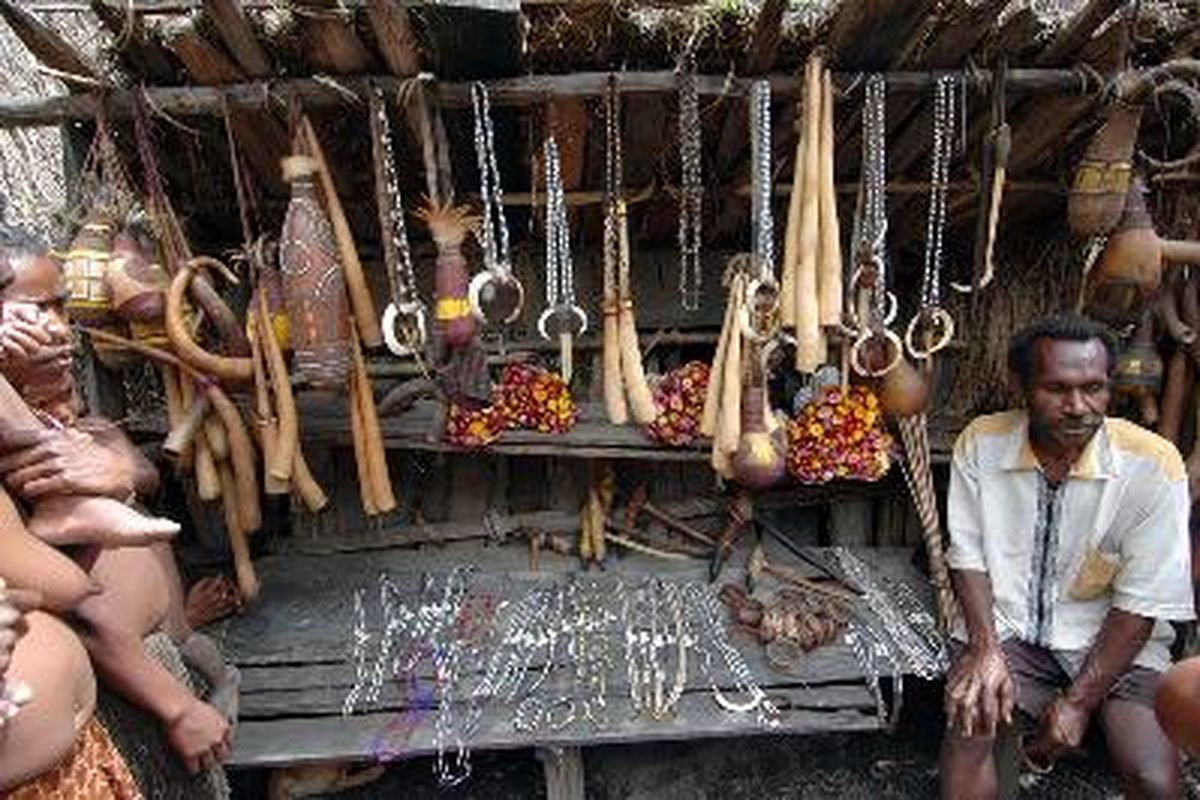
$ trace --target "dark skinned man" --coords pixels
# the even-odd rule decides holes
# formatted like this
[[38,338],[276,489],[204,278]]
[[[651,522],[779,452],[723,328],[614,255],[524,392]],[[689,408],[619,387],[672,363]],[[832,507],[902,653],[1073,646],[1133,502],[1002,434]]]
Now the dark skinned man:
[[1030,732],[1022,740],[1027,763],[1045,770],[1079,746],[1093,718],[1101,725],[1113,763],[1130,798],[1178,797],[1180,792],[1178,753],[1160,729],[1153,712],[1154,689],[1169,663],[1170,621],[1192,619],[1187,482],[1181,457],[1171,443],[1131,423],[1107,417],[1113,342],[1103,327],[1074,314],[1048,318],[1017,335],[1010,346],[1009,368],[1026,408],[978,418],[959,436],[952,461],[948,516],[951,545],[947,556],[964,618],[955,637],[964,643],[948,676],[945,699],[947,726],[941,757],[942,794],[948,798],[993,798],[998,791],[994,745],[997,731],[1013,724]]

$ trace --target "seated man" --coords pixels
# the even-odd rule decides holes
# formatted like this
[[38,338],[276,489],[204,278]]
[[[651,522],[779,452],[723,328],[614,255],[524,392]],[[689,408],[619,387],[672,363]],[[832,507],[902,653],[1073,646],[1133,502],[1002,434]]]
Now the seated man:
[[[75,610],[82,638],[102,678],[117,691],[160,718],[178,755],[192,771],[228,747],[229,722],[236,718],[237,671],[226,667],[214,642],[192,630],[185,616],[182,588],[170,547],[163,542],[147,547],[117,547],[127,539],[107,540],[101,535],[97,543],[110,546],[77,548],[73,557],[103,591],[83,599]],[[55,355],[52,341],[48,346],[0,347],[7,357],[0,366],[0,389],[7,389],[7,376],[24,389],[35,385],[30,397],[43,403],[38,413],[56,423],[31,432],[30,440],[0,456],[0,475],[17,496],[44,508],[48,497],[93,497],[113,504],[119,496],[127,501],[156,491],[158,474],[114,425],[97,420],[77,421],[69,359]],[[0,259],[11,277],[0,293],[6,314],[14,304],[44,322],[44,331],[67,330],[60,303],[63,295],[59,269],[33,241],[9,234],[0,238]],[[198,668],[213,688],[208,704],[197,699],[165,669],[147,656],[141,641],[159,627],[169,634],[191,666]],[[31,532],[55,544],[74,544],[59,537],[41,535],[31,522]],[[5,341],[11,324],[0,324],[0,341]],[[8,396],[0,407],[15,406]]]
[[1171,621],[1193,619],[1188,527],[1189,493],[1182,460],[1173,444],[1127,421],[1106,418],[1114,344],[1106,329],[1076,314],[1049,318],[1016,335],[1009,348],[1009,367],[1026,409],[979,417],[957,439],[952,461],[948,517],[951,544],[947,555],[963,615],[956,638],[965,641],[947,680],[945,700],[948,724],[941,755],[942,796],[955,799],[996,797],[998,780],[993,745],[997,729],[1011,724],[1014,704],[1036,727],[1024,746],[1027,761],[1044,770],[1080,745],[1091,719],[1099,720],[1110,755],[1130,798],[1178,797],[1180,791],[1178,754],[1161,729],[1152,710],[1155,688],[1170,659]]

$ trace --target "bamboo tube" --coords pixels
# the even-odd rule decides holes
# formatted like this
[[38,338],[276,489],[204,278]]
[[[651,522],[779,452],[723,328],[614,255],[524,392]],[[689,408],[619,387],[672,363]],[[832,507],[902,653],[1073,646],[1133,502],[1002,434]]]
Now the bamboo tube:
[[799,248],[794,287],[796,351],[795,365],[797,370],[804,373],[813,373],[822,364],[817,290],[817,263],[819,244],[819,191],[821,66],[819,58],[813,56],[806,67],[804,181],[799,239]]
[[781,282],[781,319],[784,328],[793,328],[796,323],[796,291],[795,284],[796,270],[799,257],[801,219],[804,205],[805,167],[808,104],[800,98],[795,105],[795,126],[798,136],[794,155],[793,178],[789,198],[788,213],[785,232]]
[[[198,497],[203,501],[210,502],[221,497],[221,487],[216,469],[215,461],[204,434],[202,423],[204,414],[199,414],[193,434],[194,467]],[[196,395],[194,379],[181,374],[181,395],[184,403],[190,408],[200,403]],[[209,406],[207,396],[203,405]]]
[[[183,403],[180,385],[181,377],[176,369],[168,365],[159,364],[159,370],[162,383],[170,428],[173,432],[182,422],[188,410]],[[177,470],[185,467],[190,471],[191,436],[189,434],[187,445],[176,452],[168,451],[165,439],[163,448],[175,463]]]
[[633,301],[629,275],[630,254],[624,201],[618,200],[616,209],[620,256],[618,265],[620,302],[618,319],[621,350],[621,372],[633,419],[644,426],[651,423],[658,417],[658,410],[645,376],[637,335]]
[[261,529],[262,519],[254,466],[254,450],[245,428],[239,410],[217,384],[209,384],[205,391],[216,412],[223,423],[228,441],[231,464],[238,488],[237,499],[238,516],[242,530],[248,533]]
[[228,463],[222,462],[218,469],[218,477],[223,492],[227,498],[224,508],[224,515],[239,591],[243,602],[252,602],[258,598],[260,586],[250,555],[246,532],[242,525],[239,513],[241,493],[237,479]]
[[276,459],[270,463],[270,473],[278,480],[286,482],[291,479],[295,457],[299,444],[298,416],[294,396],[281,349],[271,327],[265,292],[260,290],[259,294],[258,313],[259,324],[258,329],[263,357],[275,399],[278,434],[276,442]]
[[[730,333],[725,360],[721,368],[721,395],[715,439],[716,450],[727,456],[737,451],[741,435],[741,415],[740,411],[742,388],[742,336],[735,323]],[[731,301],[736,305],[735,320],[741,314],[743,282],[739,279],[736,284],[736,292]]]
[[377,313],[366,282],[363,269],[348,221],[340,200],[320,142],[309,119],[305,116],[301,119],[300,129],[307,146],[307,152],[319,165],[320,186],[337,244],[353,315],[363,341],[369,347],[379,347],[382,343],[382,336]]
[[301,450],[299,447],[295,450],[292,474],[292,485],[296,493],[309,511],[315,513],[324,509],[328,503],[328,498],[321,487],[312,474]]
[[366,446],[365,455],[373,500],[378,513],[392,512],[397,505],[387,465],[386,455],[373,394],[373,389],[367,370],[356,331],[352,330],[351,335],[353,363],[352,380],[358,389],[354,393],[361,408],[363,441]]
[[211,413],[205,416],[203,423],[204,436],[214,457],[218,461],[228,460],[230,456],[229,445],[221,420]]
[[722,393],[723,373],[730,338],[737,330],[735,296],[734,292],[737,279],[736,275],[730,288],[724,319],[710,373],[700,427],[701,434],[707,437],[714,437],[716,429]]
[[840,229],[835,181],[834,99],[831,71],[825,70],[823,74],[819,148],[820,152],[819,175],[820,190],[819,227],[818,316],[820,325],[824,327],[837,327],[842,323],[844,293],[842,277],[843,269],[840,245]]
[[270,496],[279,496],[288,494],[290,490],[289,481],[280,479],[273,475],[271,467],[278,459],[278,432],[277,421],[271,407],[266,369],[263,363],[261,338],[259,334],[262,328],[262,317],[253,317],[251,323],[251,356],[254,368],[255,409],[258,436],[258,443],[262,456],[264,476],[264,492]]
[[[210,408],[206,397],[202,396],[194,399],[191,406],[172,426],[162,445],[163,452],[179,467],[194,460],[194,443],[197,435]],[[174,391],[179,392],[178,388]]]
[[358,398],[358,382],[353,372],[349,384],[349,399],[352,441],[360,492],[360,499],[364,513],[368,516],[374,516],[379,513],[375,502],[369,467],[366,455],[367,447],[364,436],[364,427],[362,417],[362,406]]
[[628,412],[621,369],[620,352],[620,329],[619,325],[620,305],[617,283],[617,262],[619,254],[613,252],[610,244],[606,241],[603,269],[603,387],[606,413],[611,424],[622,425],[628,421]]

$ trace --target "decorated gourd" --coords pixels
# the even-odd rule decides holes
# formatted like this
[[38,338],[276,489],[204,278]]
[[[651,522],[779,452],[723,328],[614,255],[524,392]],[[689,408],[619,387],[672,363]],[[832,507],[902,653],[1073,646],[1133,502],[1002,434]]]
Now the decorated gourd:
[[283,160],[284,178],[290,182],[292,192],[281,235],[279,259],[296,376],[318,388],[344,388],[349,373],[351,354],[350,349],[349,310],[342,271],[329,221],[317,198],[314,181],[318,163],[306,156],[293,156]]
[[61,261],[67,292],[66,309],[73,320],[86,327],[102,326],[114,322],[112,299],[107,277],[108,263],[112,255],[112,243],[114,232],[114,225],[107,215],[98,212],[92,214],[79,230],[67,252],[62,255]]
[[128,324],[133,339],[149,345],[163,347],[168,346],[165,324],[166,291],[170,281],[168,274],[156,258],[153,243],[144,239],[131,229],[125,229],[115,235],[112,245],[112,254],[105,271],[114,314]]
[[461,251],[462,242],[474,226],[474,219],[467,214],[465,207],[432,205],[419,213],[429,227],[437,248],[435,280],[435,316],[436,326],[443,344],[450,347],[462,347],[470,343],[477,332],[478,321],[471,309],[468,297],[468,277],[466,260]]

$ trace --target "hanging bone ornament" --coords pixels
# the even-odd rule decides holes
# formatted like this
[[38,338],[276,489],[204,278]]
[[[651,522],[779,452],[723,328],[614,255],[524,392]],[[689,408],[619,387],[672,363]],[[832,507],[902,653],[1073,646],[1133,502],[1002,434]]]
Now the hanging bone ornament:
[[421,353],[427,338],[427,308],[418,293],[412,258],[404,218],[404,210],[393,156],[391,126],[387,105],[378,86],[373,86],[368,95],[372,142],[372,150],[377,204],[384,260],[388,275],[391,298],[382,315],[381,325],[384,342],[390,352],[398,358]]
[[489,97],[486,85],[476,81],[471,87],[474,118],[474,142],[481,183],[480,192],[482,206],[479,239],[483,252],[485,269],[474,276],[468,286],[469,301],[474,314],[484,323],[510,324],[516,321],[524,308],[524,289],[513,273],[500,177],[497,163]]
[[547,197],[546,210],[546,308],[538,319],[537,325],[540,336],[549,341],[557,336],[560,346],[560,373],[564,381],[569,383],[572,375],[573,338],[587,332],[588,318],[583,309],[576,303],[570,245],[570,232],[561,178],[559,155],[555,139],[552,134],[544,141],[543,152],[545,168]]

